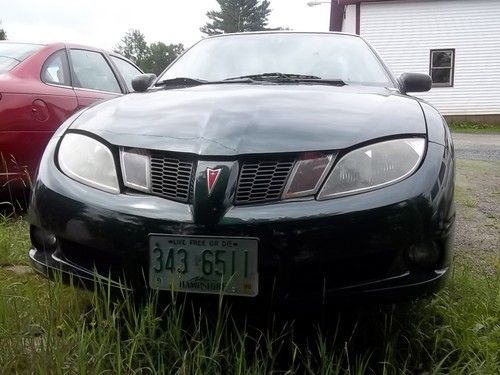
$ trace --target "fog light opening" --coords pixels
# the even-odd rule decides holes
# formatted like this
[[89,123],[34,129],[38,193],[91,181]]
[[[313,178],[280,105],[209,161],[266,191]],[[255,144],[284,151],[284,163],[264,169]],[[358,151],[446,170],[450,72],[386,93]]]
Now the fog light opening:
[[57,246],[57,238],[55,234],[37,227],[32,226],[31,231],[31,241],[33,245],[37,250],[44,251],[49,251],[54,250]]
[[429,242],[427,243],[413,246],[408,250],[407,254],[407,258],[409,265],[414,267],[421,268],[434,268],[437,264],[439,260],[439,248],[435,242]]

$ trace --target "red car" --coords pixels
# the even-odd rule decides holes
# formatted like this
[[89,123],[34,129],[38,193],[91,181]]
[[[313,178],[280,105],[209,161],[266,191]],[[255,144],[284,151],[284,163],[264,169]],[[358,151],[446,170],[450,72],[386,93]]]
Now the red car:
[[0,46],[0,192],[6,185],[19,187],[21,183],[27,187],[34,174],[45,147],[53,133],[64,120],[80,109],[97,101],[112,98],[132,91],[131,79],[143,72],[123,56],[86,46],[59,43],[49,44],[32,44],[1,41]]

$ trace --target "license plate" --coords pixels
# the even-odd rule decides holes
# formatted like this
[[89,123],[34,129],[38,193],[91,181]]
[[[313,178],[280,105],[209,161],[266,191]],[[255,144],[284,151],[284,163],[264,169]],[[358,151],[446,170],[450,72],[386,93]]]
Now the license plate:
[[150,255],[149,278],[150,288],[162,290],[172,290],[182,292],[213,294],[221,294],[252,297],[258,294],[258,238],[194,236],[151,234],[149,238]]

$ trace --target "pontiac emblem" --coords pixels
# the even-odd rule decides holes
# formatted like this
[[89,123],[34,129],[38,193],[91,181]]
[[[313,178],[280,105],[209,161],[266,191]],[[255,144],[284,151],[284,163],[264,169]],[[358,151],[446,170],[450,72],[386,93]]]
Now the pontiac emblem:
[[214,187],[219,177],[221,170],[222,169],[213,169],[207,168],[206,175],[207,173],[207,179],[208,194],[209,196],[212,192]]

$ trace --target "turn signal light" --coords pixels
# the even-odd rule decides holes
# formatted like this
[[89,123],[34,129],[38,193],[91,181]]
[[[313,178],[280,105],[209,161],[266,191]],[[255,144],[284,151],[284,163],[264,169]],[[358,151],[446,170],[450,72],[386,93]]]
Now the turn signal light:
[[317,192],[321,184],[329,170],[333,161],[333,155],[326,155],[318,153],[306,153],[300,160],[296,162],[283,193],[283,199],[297,198],[298,197],[313,195]]

